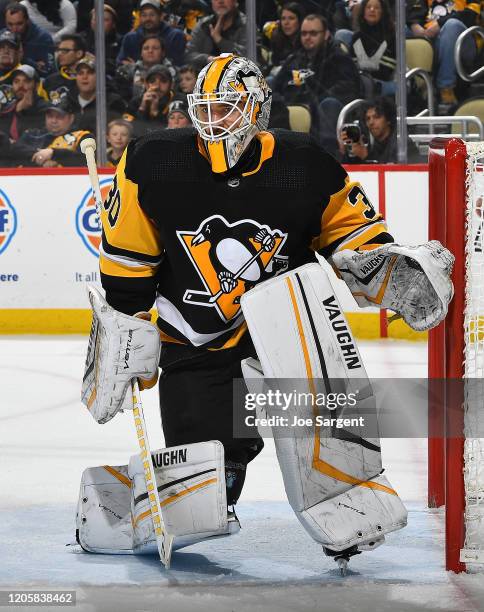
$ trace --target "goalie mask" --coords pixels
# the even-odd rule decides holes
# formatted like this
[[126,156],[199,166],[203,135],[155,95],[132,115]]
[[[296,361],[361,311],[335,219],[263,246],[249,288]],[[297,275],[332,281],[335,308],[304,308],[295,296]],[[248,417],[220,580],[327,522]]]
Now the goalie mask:
[[188,95],[190,117],[200,136],[214,172],[219,173],[225,172],[236,164],[251,141],[258,132],[268,129],[272,93],[257,65],[246,58],[224,53],[216,58],[200,72],[193,93]]

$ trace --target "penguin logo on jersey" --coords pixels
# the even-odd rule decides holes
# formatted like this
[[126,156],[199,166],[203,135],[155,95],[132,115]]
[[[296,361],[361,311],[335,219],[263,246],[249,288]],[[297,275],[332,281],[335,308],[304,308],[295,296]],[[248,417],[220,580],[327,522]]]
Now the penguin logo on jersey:
[[240,313],[240,297],[257,283],[287,270],[288,266],[288,257],[280,254],[288,235],[280,230],[273,230],[250,219],[245,219],[232,224],[228,223],[225,218],[218,214],[202,221],[197,231],[178,231],[177,235],[203,283],[205,290],[187,289],[182,300],[188,304],[215,308],[224,322],[228,322]]
[[6,250],[17,230],[17,216],[16,211],[5,192],[0,189],[0,253]]
[[56,89],[52,90],[48,93],[50,102],[56,105],[60,104],[64,98],[68,96],[69,92],[69,88],[66,86],[61,86]]
[[[101,241],[101,228],[96,210],[94,197],[90,188],[84,195],[81,202],[76,211],[76,231],[81,238],[84,244],[91,254],[97,257],[99,256],[99,248]],[[112,178],[108,178],[100,181],[101,193],[103,200],[105,200],[109,192],[112,182]]]
[[299,87],[303,86],[307,80],[315,74],[314,70],[308,69],[302,69],[298,70],[292,70],[292,80],[288,81],[288,85],[293,85]]
[[4,108],[12,103],[14,99],[13,89],[10,84],[2,84],[0,87],[0,107],[3,112]]

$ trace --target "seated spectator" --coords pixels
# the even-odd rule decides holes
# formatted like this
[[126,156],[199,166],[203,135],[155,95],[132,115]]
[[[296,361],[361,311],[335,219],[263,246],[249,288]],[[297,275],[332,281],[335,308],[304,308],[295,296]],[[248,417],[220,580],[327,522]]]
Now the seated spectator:
[[18,35],[13,33],[5,29],[0,32],[0,110],[10,103],[14,97],[12,89],[13,71],[20,63],[22,56],[22,51],[20,39]]
[[348,54],[344,53],[331,37],[326,20],[322,15],[310,14],[303,20],[300,33],[301,39],[301,48],[288,58],[274,79],[273,89],[282,95],[287,105],[300,104],[310,106],[312,121],[312,132],[330,153],[337,154],[338,144],[336,136],[336,125],[339,114],[344,105],[359,96],[360,88],[357,68]]
[[172,89],[173,82],[170,71],[164,66],[153,66],[147,73],[145,81],[143,94],[132,99],[128,107],[129,113],[133,115],[136,119],[135,128],[136,135],[158,128],[166,126],[169,104],[174,96]]
[[166,55],[176,67],[182,64],[185,47],[185,37],[182,31],[172,27],[165,23],[162,19],[160,0],[141,0],[140,5],[140,26],[135,30],[126,34],[123,40],[121,48],[117,58],[117,63],[135,62],[140,58],[141,46],[144,39],[148,34],[156,34],[160,36],[164,43],[166,51]]
[[280,66],[287,58],[291,54],[296,51],[300,44],[300,34],[299,34],[301,23],[303,19],[303,13],[300,5],[296,2],[289,2],[283,5],[278,25],[272,32],[270,39],[271,61],[272,66]]
[[204,0],[170,0],[165,6],[165,10],[169,13],[164,16],[170,24],[183,30],[186,36],[187,40],[189,40],[194,29],[199,21],[209,13],[209,3]]
[[387,0],[363,0],[359,6],[358,19],[358,30],[353,35],[351,43],[351,53],[355,58],[359,69],[369,72],[379,87],[379,94],[386,96],[394,96],[396,91],[396,84],[394,80],[394,73],[396,65],[395,30],[393,21]]
[[144,82],[147,71],[154,65],[165,65],[170,71],[173,79],[176,75],[176,70],[171,62],[166,58],[163,40],[156,34],[152,34],[146,36],[142,43],[140,60],[134,63],[123,64],[118,67],[116,74],[116,81],[120,95],[127,101],[143,93],[144,89]]
[[[121,45],[122,36],[117,33],[117,15],[115,10],[108,4],[104,4],[104,19],[103,24],[105,36],[106,73],[111,76],[114,76],[116,68],[116,58],[119,52]],[[95,10],[92,9],[90,15],[90,27],[83,35],[85,42],[87,51],[95,55],[95,31],[96,25]]]
[[[449,108],[457,103],[455,90],[457,78],[454,55],[454,51],[457,38],[466,28],[478,24],[480,9],[479,3],[472,2],[465,0],[461,3],[462,10],[456,10],[457,4],[449,0],[431,3],[426,0],[407,0],[407,24],[410,30],[409,35],[426,38],[433,44],[436,55],[436,69],[435,80],[444,114],[448,114]],[[463,61],[472,62],[476,54],[476,46],[471,36],[462,47]],[[429,4],[431,4],[431,8],[429,12]]]
[[[80,129],[96,133],[96,66],[95,59],[87,55],[77,63],[76,70],[76,88],[70,93],[72,109],[76,116],[76,126]],[[106,91],[106,110],[109,121],[122,116],[126,110],[126,104],[119,94],[114,92]]]
[[214,14],[201,19],[193,31],[191,40],[187,43],[186,61],[194,66],[199,71],[215,57],[223,53],[232,53],[238,55],[244,55],[246,51],[246,16],[237,9],[237,0],[212,0],[212,9]]
[[[390,98],[380,97],[367,103],[364,112],[364,123],[370,137],[369,143],[357,125],[345,126],[339,135],[340,151],[343,156],[342,163],[352,164],[371,163],[396,163],[398,159],[397,153],[396,110],[395,104]],[[409,139],[407,145],[409,164],[422,161],[413,142]],[[355,134],[351,133],[356,126]]]
[[60,97],[68,95],[75,90],[76,84],[76,66],[79,60],[85,56],[86,50],[86,46],[83,38],[77,34],[67,34],[62,37],[56,49],[56,59],[58,71],[47,77],[44,82],[44,87],[51,101],[57,101]]
[[[12,86],[14,73],[14,69],[20,66],[23,58],[22,47],[19,36],[6,29],[0,32],[0,110],[6,105],[10,104],[14,97]],[[36,85],[36,91],[39,96],[45,99],[48,97],[41,81],[37,80]]]
[[70,101],[66,98],[61,98],[57,104],[51,103],[46,106],[45,113],[45,128],[26,130],[17,142],[10,147],[9,154],[13,165],[50,167],[63,166],[83,166],[86,160],[80,149],[80,144],[85,137],[93,138],[91,132],[73,129],[75,117]]
[[54,43],[50,34],[34,23],[30,21],[26,7],[18,2],[11,2],[6,6],[5,17],[6,25],[7,29],[19,36],[23,47],[23,61],[33,66],[42,78],[54,71]]
[[109,146],[107,150],[107,154],[108,166],[113,167],[117,166],[123,154],[133,135],[133,127],[131,123],[123,119],[116,119],[109,122],[107,129],[106,139]]
[[168,119],[167,128],[171,129],[178,128],[188,127],[192,125],[192,122],[188,110],[188,105],[186,101],[187,100],[174,98],[169,105],[168,112]]
[[25,5],[28,11],[30,20],[44,30],[50,33],[55,43],[60,42],[63,35],[75,33],[77,24],[77,16],[75,8],[70,0],[38,0],[34,1],[26,0],[21,0],[21,4]]
[[197,77],[197,72],[193,66],[189,65],[184,65],[179,69],[178,74],[178,88],[179,92],[185,94],[185,95],[193,92],[196,83]]
[[20,65],[12,72],[12,85],[13,99],[9,105],[3,108],[0,112],[0,131],[8,135],[11,142],[16,142],[25,130],[40,127],[43,123],[43,112],[46,105],[46,101],[38,95],[36,90],[39,80],[39,78],[34,68],[29,65]]

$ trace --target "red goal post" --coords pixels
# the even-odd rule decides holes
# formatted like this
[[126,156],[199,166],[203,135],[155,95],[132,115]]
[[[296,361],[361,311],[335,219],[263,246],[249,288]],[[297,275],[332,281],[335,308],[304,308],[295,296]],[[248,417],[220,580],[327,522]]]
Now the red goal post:
[[465,379],[463,392],[454,385],[447,385],[443,405],[429,409],[428,472],[429,507],[446,506],[446,569],[454,571],[484,571],[484,440],[472,437],[472,431],[481,432],[480,422],[484,422],[484,396],[476,397],[470,393],[467,382],[472,378],[484,378],[484,272],[482,200],[484,193],[483,167],[484,155],[484,143],[465,143],[461,140],[436,138],[430,143],[429,158],[429,238],[439,240],[456,256],[452,279],[456,290],[446,320],[429,333],[429,378],[448,379]]

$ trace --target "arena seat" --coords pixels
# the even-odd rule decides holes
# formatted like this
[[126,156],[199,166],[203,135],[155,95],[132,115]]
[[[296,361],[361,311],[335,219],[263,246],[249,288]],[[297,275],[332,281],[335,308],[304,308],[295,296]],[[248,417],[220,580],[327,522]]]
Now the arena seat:
[[432,45],[429,41],[423,38],[411,38],[406,40],[406,60],[407,68],[410,69],[418,67],[423,69],[430,73],[432,72],[434,53]]
[[[454,113],[455,116],[474,116],[480,119],[484,125],[484,97],[476,97],[465,101],[458,106]],[[460,133],[461,129],[460,125],[454,124],[452,128],[452,133]],[[476,125],[469,125],[469,133],[479,133]]]
[[289,114],[289,122],[291,130],[300,132],[309,133],[311,125],[311,116],[309,110],[304,106],[288,106]]

